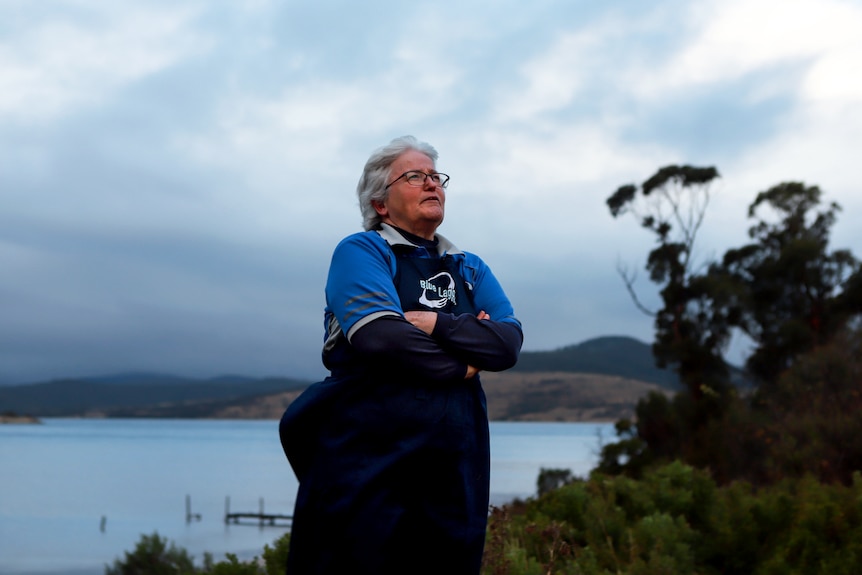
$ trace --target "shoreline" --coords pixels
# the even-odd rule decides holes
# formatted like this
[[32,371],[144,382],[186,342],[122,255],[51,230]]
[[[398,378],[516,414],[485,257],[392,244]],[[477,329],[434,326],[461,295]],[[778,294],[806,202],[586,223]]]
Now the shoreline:
[[43,422],[38,418],[33,416],[9,414],[0,414],[0,424],[40,424]]

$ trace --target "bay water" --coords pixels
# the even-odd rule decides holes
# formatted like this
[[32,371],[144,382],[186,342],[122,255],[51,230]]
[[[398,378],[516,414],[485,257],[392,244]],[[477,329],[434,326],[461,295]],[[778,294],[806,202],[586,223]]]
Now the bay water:
[[[156,533],[190,552],[199,566],[206,551],[218,561],[230,552],[247,561],[289,529],[282,526],[224,523],[225,512],[260,512],[291,515],[298,484],[282,452],[277,433],[278,421],[242,420],[46,419],[39,425],[0,425],[0,575],[95,575],[104,573],[104,567],[133,550],[141,535]],[[576,475],[585,476],[597,461],[601,442],[613,439],[613,424],[491,422],[491,503],[496,505],[535,495],[537,477],[541,468],[570,469]],[[187,519],[187,500],[193,517]]]

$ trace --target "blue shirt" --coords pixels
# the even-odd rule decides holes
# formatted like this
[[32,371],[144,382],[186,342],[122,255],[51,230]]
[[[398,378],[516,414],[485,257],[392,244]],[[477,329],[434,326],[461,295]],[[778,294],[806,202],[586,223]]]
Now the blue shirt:
[[393,245],[414,249],[416,257],[438,257],[451,256],[455,261],[462,276],[472,291],[472,298],[476,308],[489,314],[492,320],[507,323],[521,329],[521,323],[515,318],[513,308],[498,281],[484,261],[474,254],[462,251],[438,234],[437,253],[430,253],[428,248],[409,242],[391,226],[383,224],[381,230],[356,233],[342,240],[334,251],[326,287],[325,329],[327,342],[331,345],[333,339],[340,337],[339,331],[351,341],[357,330],[372,321],[385,316],[404,316],[394,282],[398,268],[392,251]]

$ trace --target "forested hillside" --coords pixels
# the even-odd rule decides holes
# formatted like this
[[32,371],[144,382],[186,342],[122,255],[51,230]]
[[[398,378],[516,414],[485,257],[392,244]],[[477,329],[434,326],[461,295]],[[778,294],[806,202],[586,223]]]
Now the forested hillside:
[[679,378],[673,371],[657,367],[649,345],[634,338],[622,336],[606,336],[588,340],[579,344],[563,347],[552,351],[522,352],[514,371],[523,372],[555,372],[588,373],[622,377],[657,384],[667,389],[675,390],[679,389]]

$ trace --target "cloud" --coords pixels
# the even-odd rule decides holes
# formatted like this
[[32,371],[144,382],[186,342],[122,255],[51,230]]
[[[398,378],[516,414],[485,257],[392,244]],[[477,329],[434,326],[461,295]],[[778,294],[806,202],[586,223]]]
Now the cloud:
[[[354,189],[367,154],[393,137],[412,132],[441,151],[439,167],[452,175],[443,234],[486,259],[501,279],[527,328],[527,349],[548,349],[611,332],[649,338],[652,322],[634,309],[616,273],[617,260],[639,269],[652,240],[634,221],[611,218],[603,201],[620,184],[642,181],[670,162],[716,165],[722,174],[703,229],[703,257],[745,240],[745,207],[757,192],[788,178],[819,185],[846,208],[835,237],[859,251],[860,235],[850,224],[861,203],[852,180],[860,118],[860,7],[838,0],[624,3],[583,5],[555,1],[484,3],[327,3],[279,2],[104,5],[82,0],[58,3],[11,2],[0,8],[4,29],[0,47],[0,228],[0,380],[142,368],[206,375],[229,371],[318,374],[323,291],[329,255],[341,237],[360,228]],[[643,281],[643,298],[654,297],[655,287]]]
[[666,83],[672,86],[686,86],[730,80],[788,61],[800,61],[832,57],[836,49],[841,53],[849,40],[856,38],[854,23],[862,16],[858,7],[840,0],[791,0],[787,1],[767,0],[733,0],[728,2],[699,3],[691,5],[689,27],[694,26],[698,31],[688,46],[673,56],[667,69]]
[[605,31],[592,29],[563,35],[559,38],[544,52],[523,63],[519,68],[518,73],[523,86],[515,86],[515,90],[511,91],[512,86],[507,84],[503,87],[496,103],[495,117],[501,123],[533,121],[545,114],[568,109],[584,87],[590,72],[594,72],[598,62],[590,58],[598,53],[604,39]]
[[196,12],[189,8],[126,4],[94,11],[83,3],[58,5],[54,4],[57,16],[42,17],[46,13],[19,9],[20,18],[0,46],[0,119],[31,122],[48,121],[82,106],[95,106],[109,100],[122,87],[170,67],[180,60],[206,50],[208,43],[205,37],[196,33],[189,27]]

